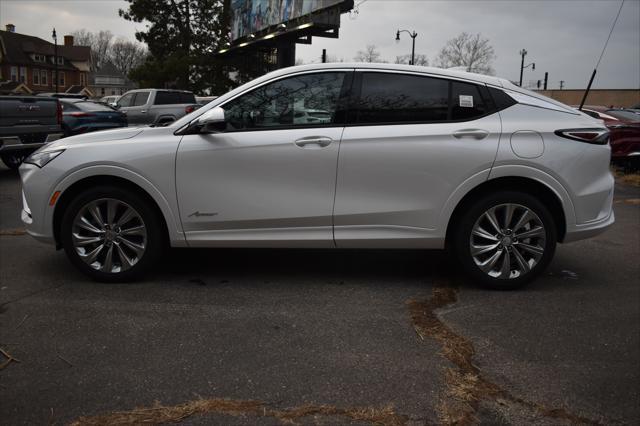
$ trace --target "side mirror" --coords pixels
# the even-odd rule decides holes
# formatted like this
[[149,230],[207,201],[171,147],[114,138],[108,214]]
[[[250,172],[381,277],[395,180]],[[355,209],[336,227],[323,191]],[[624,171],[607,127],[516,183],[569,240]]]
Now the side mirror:
[[196,123],[199,128],[201,133],[216,133],[224,131],[226,127],[225,113],[222,107],[216,107],[206,112],[197,119]]

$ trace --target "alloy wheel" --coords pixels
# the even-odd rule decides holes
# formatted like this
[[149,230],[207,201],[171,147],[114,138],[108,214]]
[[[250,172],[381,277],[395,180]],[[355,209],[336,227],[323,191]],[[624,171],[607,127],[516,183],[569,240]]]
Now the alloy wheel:
[[72,238],[74,249],[82,261],[94,269],[106,273],[118,273],[128,270],[141,260],[147,247],[147,230],[141,215],[130,205],[120,200],[109,198],[102,198],[91,202],[82,207],[74,219],[72,226]]
[[507,203],[492,207],[480,216],[473,226],[470,238],[470,251],[473,259],[478,268],[490,277],[500,279],[513,279],[521,277],[530,272],[538,263],[544,254],[546,241],[546,233],[544,225],[538,215],[529,208],[519,204]]

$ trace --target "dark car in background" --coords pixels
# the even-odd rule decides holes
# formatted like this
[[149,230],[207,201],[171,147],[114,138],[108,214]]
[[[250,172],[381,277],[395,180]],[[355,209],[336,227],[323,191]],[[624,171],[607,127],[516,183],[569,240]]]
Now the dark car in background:
[[640,114],[630,109],[609,108],[601,106],[584,106],[582,111],[591,116],[603,120],[610,132],[610,143],[612,151],[612,163],[620,165],[628,169],[637,170],[640,168]]
[[60,99],[62,109],[63,129],[65,136],[75,135],[100,130],[104,130],[125,127],[128,125],[126,114],[122,113],[107,105],[97,102],[78,99]]
[[59,99],[50,97],[30,96],[0,96],[0,158],[5,165],[12,169],[17,169],[25,158],[37,149],[50,142],[57,140],[63,136],[61,129],[62,117],[61,105]]

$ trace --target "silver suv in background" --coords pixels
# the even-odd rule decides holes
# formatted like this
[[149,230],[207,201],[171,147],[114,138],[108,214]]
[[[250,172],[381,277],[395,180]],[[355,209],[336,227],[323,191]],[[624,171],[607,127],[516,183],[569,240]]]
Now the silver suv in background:
[[151,124],[160,126],[164,126],[174,121],[195,110],[197,106],[195,95],[191,92],[187,91],[158,89],[139,89],[127,92],[119,98],[115,106],[119,110],[127,115],[129,125],[146,125]]

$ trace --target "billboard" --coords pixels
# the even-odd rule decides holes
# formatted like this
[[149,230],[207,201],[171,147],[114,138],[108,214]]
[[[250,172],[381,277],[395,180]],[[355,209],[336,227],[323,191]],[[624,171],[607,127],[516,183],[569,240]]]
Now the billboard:
[[341,3],[345,0],[231,0],[231,38],[232,42],[238,39],[267,28],[273,26],[307,15],[313,12],[333,6]]

